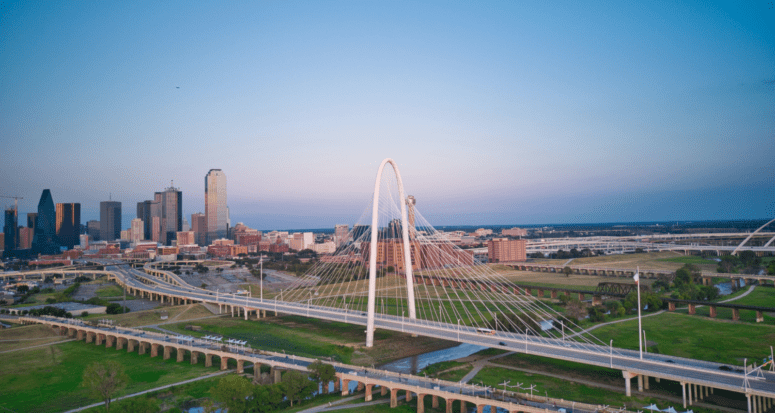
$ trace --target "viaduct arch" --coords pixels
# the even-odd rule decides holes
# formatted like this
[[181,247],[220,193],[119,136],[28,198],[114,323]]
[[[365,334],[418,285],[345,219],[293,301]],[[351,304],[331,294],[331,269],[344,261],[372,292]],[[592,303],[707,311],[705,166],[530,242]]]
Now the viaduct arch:
[[391,158],[387,158],[382,161],[377,172],[373,197],[369,266],[369,281],[366,347],[372,347],[374,338],[376,291],[376,260],[377,256],[378,214],[380,183],[384,168],[389,162],[396,176],[401,206],[401,216],[403,251],[406,273],[407,296],[409,315],[409,319],[416,319],[414,288],[414,281],[411,258],[411,250],[409,242],[409,230],[408,226],[406,198],[400,173],[397,164]]
[[[737,254],[738,250],[746,243],[757,233],[772,223],[775,222],[775,219],[773,219],[763,225],[746,237],[735,249],[731,254],[732,255],[733,255]],[[765,245],[765,247],[767,246],[775,240],[775,236]]]

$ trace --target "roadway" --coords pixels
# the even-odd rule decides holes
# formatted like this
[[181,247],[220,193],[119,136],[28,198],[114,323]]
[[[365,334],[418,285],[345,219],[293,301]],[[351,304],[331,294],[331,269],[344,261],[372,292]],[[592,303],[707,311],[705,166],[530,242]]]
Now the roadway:
[[[771,398],[775,397],[775,372],[762,372],[760,377],[748,377],[748,386],[741,367],[730,366],[704,361],[646,353],[641,360],[637,351],[618,349],[608,346],[574,342],[506,332],[498,332],[494,335],[477,334],[476,328],[426,320],[417,320],[387,315],[377,315],[375,322],[377,328],[502,349],[620,370],[633,374],[665,379]],[[229,295],[216,295],[211,292],[185,284],[175,285],[123,265],[110,267],[109,271],[114,271],[117,279],[128,287],[166,296],[182,297],[190,300],[247,309],[247,311],[262,310],[297,315],[366,326],[366,312],[314,306],[309,304],[267,300]]]

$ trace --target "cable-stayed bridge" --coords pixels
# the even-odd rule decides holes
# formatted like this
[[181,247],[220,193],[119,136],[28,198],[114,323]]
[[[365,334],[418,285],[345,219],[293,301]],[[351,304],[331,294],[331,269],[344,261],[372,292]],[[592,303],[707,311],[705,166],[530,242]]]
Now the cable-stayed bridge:
[[[292,285],[270,299],[224,295],[189,285],[181,277],[148,263],[142,272],[125,265],[107,269],[129,293],[173,303],[203,302],[218,305],[222,310],[237,315],[260,314],[271,311],[366,326],[366,346],[373,346],[374,331],[378,328],[548,357],[621,370],[629,396],[631,378],[638,378],[639,387],[647,385],[649,377],[674,380],[682,384],[685,399],[688,403],[715,388],[745,393],[754,407],[760,401],[775,398],[775,373],[757,370],[755,375],[742,369],[709,362],[637,352],[614,348],[611,342],[603,343],[547,304],[528,293],[491,267],[477,262],[473,255],[449,243],[420,213],[413,197],[406,195],[398,168],[392,160],[385,159],[378,170],[372,202],[353,228],[348,239],[333,256],[323,257],[305,274],[297,279]],[[383,173],[389,165],[394,173]]]

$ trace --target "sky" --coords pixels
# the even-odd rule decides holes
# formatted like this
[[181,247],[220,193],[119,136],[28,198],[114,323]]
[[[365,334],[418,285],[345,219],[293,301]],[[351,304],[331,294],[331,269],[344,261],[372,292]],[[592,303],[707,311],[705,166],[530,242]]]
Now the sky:
[[82,222],[99,217],[99,201],[121,200],[125,228],[134,216],[137,203],[173,184],[183,191],[183,215],[204,211],[204,176],[213,167],[226,173],[232,225],[241,222],[258,229],[323,228],[356,221],[369,206],[378,165],[387,157],[397,161],[407,193],[417,197],[417,208],[433,225],[484,225],[775,218],[775,7],[771,1],[607,2],[308,1],[182,2],[4,1],[0,5],[0,195],[22,196],[20,214],[35,211],[42,189],[50,188],[55,202],[81,202]]

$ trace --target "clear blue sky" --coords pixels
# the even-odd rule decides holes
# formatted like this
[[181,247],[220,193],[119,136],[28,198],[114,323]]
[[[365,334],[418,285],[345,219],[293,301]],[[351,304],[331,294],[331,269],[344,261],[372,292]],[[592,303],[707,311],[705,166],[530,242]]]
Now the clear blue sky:
[[55,202],[82,202],[82,221],[97,218],[99,200],[122,200],[125,223],[134,216],[136,204],[174,182],[184,193],[184,214],[203,211],[204,176],[210,168],[222,168],[227,175],[232,221],[263,229],[321,227],[354,222],[369,203],[377,166],[384,157],[398,161],[408,192],[418,197],[418,208],[434,224],[517,224],[754,218],[775,217],[775,9],[772,2],[756,0],[744,2],[577,2],[499,2],[301,1],[189,2],[3,1],[0,15],[0,193],[24,196],[19,212],[35,210],[42,189],[50,187]]

